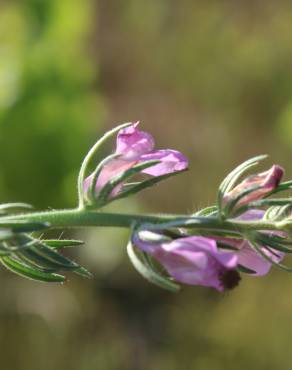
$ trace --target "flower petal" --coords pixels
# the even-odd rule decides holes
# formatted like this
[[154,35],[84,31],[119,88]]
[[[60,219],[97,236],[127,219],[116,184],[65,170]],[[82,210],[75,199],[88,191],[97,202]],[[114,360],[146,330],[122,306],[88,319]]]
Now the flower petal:
[[[261,276],[266,275],[269,271],[272,265],[272,263],[268,261],[263,257],[251,248],[250,244],[246,241],[242,241],[238,255],[238,263],[243,266],[255,271],[255,274],[252,276]],[[281,261],[284,255],[284,254],[275,250],[275,254],[271,252],[264,248],[262,248],[262,252],[264,253],[275,262],[277,263]]]
[[[219,242],[223,242],[229,245],[238,249],[237,256],[238,254],[238,264],[243,266],[256,272],[252,276],[262,276],[268,273],[272,265],[273,264],[265,259],[265,258],[255,251],[247,240],[227,238],[218,238],[214,238]],[[237,218],[244,221],[255,220],[260,220],[265,215],[265,211],[257,209],[248,210]],[[271,252],[264,247],[261,248],[263,254],[264,253],[276,263],[280,262],[284,257],[284,253],[279,251],[275,251]],[[279,232],[266,232],[267,235],[279,235]]]
[[[96,193],[97,193],[113,178],[118,175],[134,166],[137,163],[134,161],[130,161],[126,160],[123,158],[116,158],[118,159],[113,159],[104,166],[101,172],[98,177],[95,188]],[[83,185],[85,193],[88,190],[93,178],[93,174],[92,174],[86,178]],[[120,188],[121,187],[117,187],[114,191],[114,195],[117,193]]]
[[264,217],[265,211],[260,209],[251,209],[247,211],[240,215],[240,216],[236,218],[243,221],[245,221],[259,220],[262,219]]
[[166,250],[175,252],[179,251],[180,254],[187,256],[191,259],[191,254],[195,251],[201,251],[213,257],[223,266],[230,269],[235,268],[237,264],[237,258],[235,253],[228,251],[223,251],[218,249],[217,245],[215,240],[210,238],[195,236],[186,237],[175,240],[172,242],[167,244],[163,244],[162,247]]
[[136,235],[133,240],[137,247],[150,254],[161,263],[168,273],[171,276],[176,280],[183,283],[191,285],[199,285],[212,287],[220,291],[225,290],[221,278],[225,272],[235,268],[237,265],[237,257],[236,253],[222,251],[218,250],[216,243],[213,239],[195,236],[179,238],[170,242],[152,243],[141,241]]
[[166,174],[180,171],[185,170],[188,166],[188,160],[183,154],[175,150],[167,149],[165,150],[159,150],[146,154],[142,155],[139,159],[140,162],[148,161],[153,160],[159,160],[162,162],[158,164],[144,170],[143,173],[145,173],[154,176],[160,176]]
[[152,136],[148,133],[137,129],[139,122],[137,122],[132,125],[124,129],[120,130],[117,136],[116,147],[116,153],[121,154],[127,158],[133,160],[138,159],[142,155],[151,152],[154,148],[154,140]]

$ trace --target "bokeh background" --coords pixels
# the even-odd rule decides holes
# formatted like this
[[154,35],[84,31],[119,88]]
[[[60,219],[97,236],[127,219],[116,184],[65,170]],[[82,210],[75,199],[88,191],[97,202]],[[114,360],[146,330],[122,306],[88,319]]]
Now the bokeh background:
[[[236,164],[256,154],[270,153],[270,164],[277,161],[286,167],[287,177],[292,177],[292,3],[284,0],[238,0],[234,1],[206,0],[1,0],[0,9],[0,201],[28,201],[40,209],[75,206],[76,200],[76,178],[83,156],[101,133],[119,123],[141,119],[144,129],[154,134],[158,147],[181,149],[191,160],[191,171],[131,199],[113,205],[112,210],[120,212],[192,212],[200,207],[213,204],[217,185],[225,174]],[[70,253],[96,274],[92,281],[73,276],[63,285],[53,285],[30,282],[1,269],[0,332],[0,352],[1,370],[167,370],[188,369],[192,370],[291,369],[292,293],[292,276],[276,270],[262,279],[246,277],[237,289],[223,295],[209,289],[189,287],[176,295],[152,287],[135,272],[126,257],[125,248],[128,231],[99,229],[75,231],[74,236],[86,240],[86,245]]]

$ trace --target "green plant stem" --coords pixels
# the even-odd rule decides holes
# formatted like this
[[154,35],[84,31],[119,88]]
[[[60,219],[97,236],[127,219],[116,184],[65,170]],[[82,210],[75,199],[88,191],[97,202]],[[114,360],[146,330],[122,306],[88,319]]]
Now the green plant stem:
[[216,217],[192,217],[185,215],[148,215],[106,213],[77,208],[75,209],[59,210],[21,214],[7,217],[3,220],[21,220],[29,222],[45,222],[49,223],[51,228],[61,228],[90,227],[94,226],[119,227],[128,228],[135,223],[165,224],[167,228],[176,227],[182,227],[200,230],[215,230],[243,232],[254,230],[278,230],[277,223],[266,221],[249,221],[227,220],[220,220]]

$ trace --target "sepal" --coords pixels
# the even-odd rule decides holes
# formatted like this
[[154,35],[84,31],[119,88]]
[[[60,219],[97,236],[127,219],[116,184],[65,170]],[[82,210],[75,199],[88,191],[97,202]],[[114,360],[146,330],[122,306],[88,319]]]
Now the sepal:
[[155,285],[172,292],[177,292],[180,290],[180,286],[172,281],[171,279],[158,272],[150,257],[144,252],[138,251],[133,245],[130,239],[127,246],[127,252],[130,260],[137,271],[147,280]]
[[253,167],[259,164],[259,162],[267,158],[267,155],[260,155],[255,157],[254,157],[244,162],[238,166],[231,172],[227,175],[220,185],[218,190],[217,199],[217,203],[219,211],[222,215],[223,204],[223,200],[224,198],[227,194],[234,186],[241,176]]

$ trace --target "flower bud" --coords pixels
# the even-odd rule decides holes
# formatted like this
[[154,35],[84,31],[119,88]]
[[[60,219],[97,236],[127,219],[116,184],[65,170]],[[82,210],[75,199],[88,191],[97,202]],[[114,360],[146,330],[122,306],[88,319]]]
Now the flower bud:
[[[278,186],[284,174],[284,170],[281,166],[277,165],[273,165],[270,169],[264,172],[250,176],[245,179],[225,195],[223,199],[224,203],[228,203],[234,199],[250,189],[252,191],[244,196],[237,202],[236,206],[238,207],[263,198],[272,191]],[[252,189],[256,189],[253,191]]]
[[[122,129],[118,132],[115,152],[107,162],[103,165],[94,185],[95,197],[97,198],[102,189],[112,180],[121,175],[135,166],[144,163],[150,163],[150,165],[139,172],[157,177],[185,170],[188,166],[188,161],[184,155],[177,151],[169,149],[161,150],[154,150],[154,139],[149,133],[138,130],[138,126],[138,122]],[[93,174],[86,178],[83,184],[83,192],[88,193],[95,175]],[[123,186],[123,182],[114,188],[110,194],[111,198],[115,197],[121,190]],[[152,160],[155,164],[151,165],[151,163]]]

